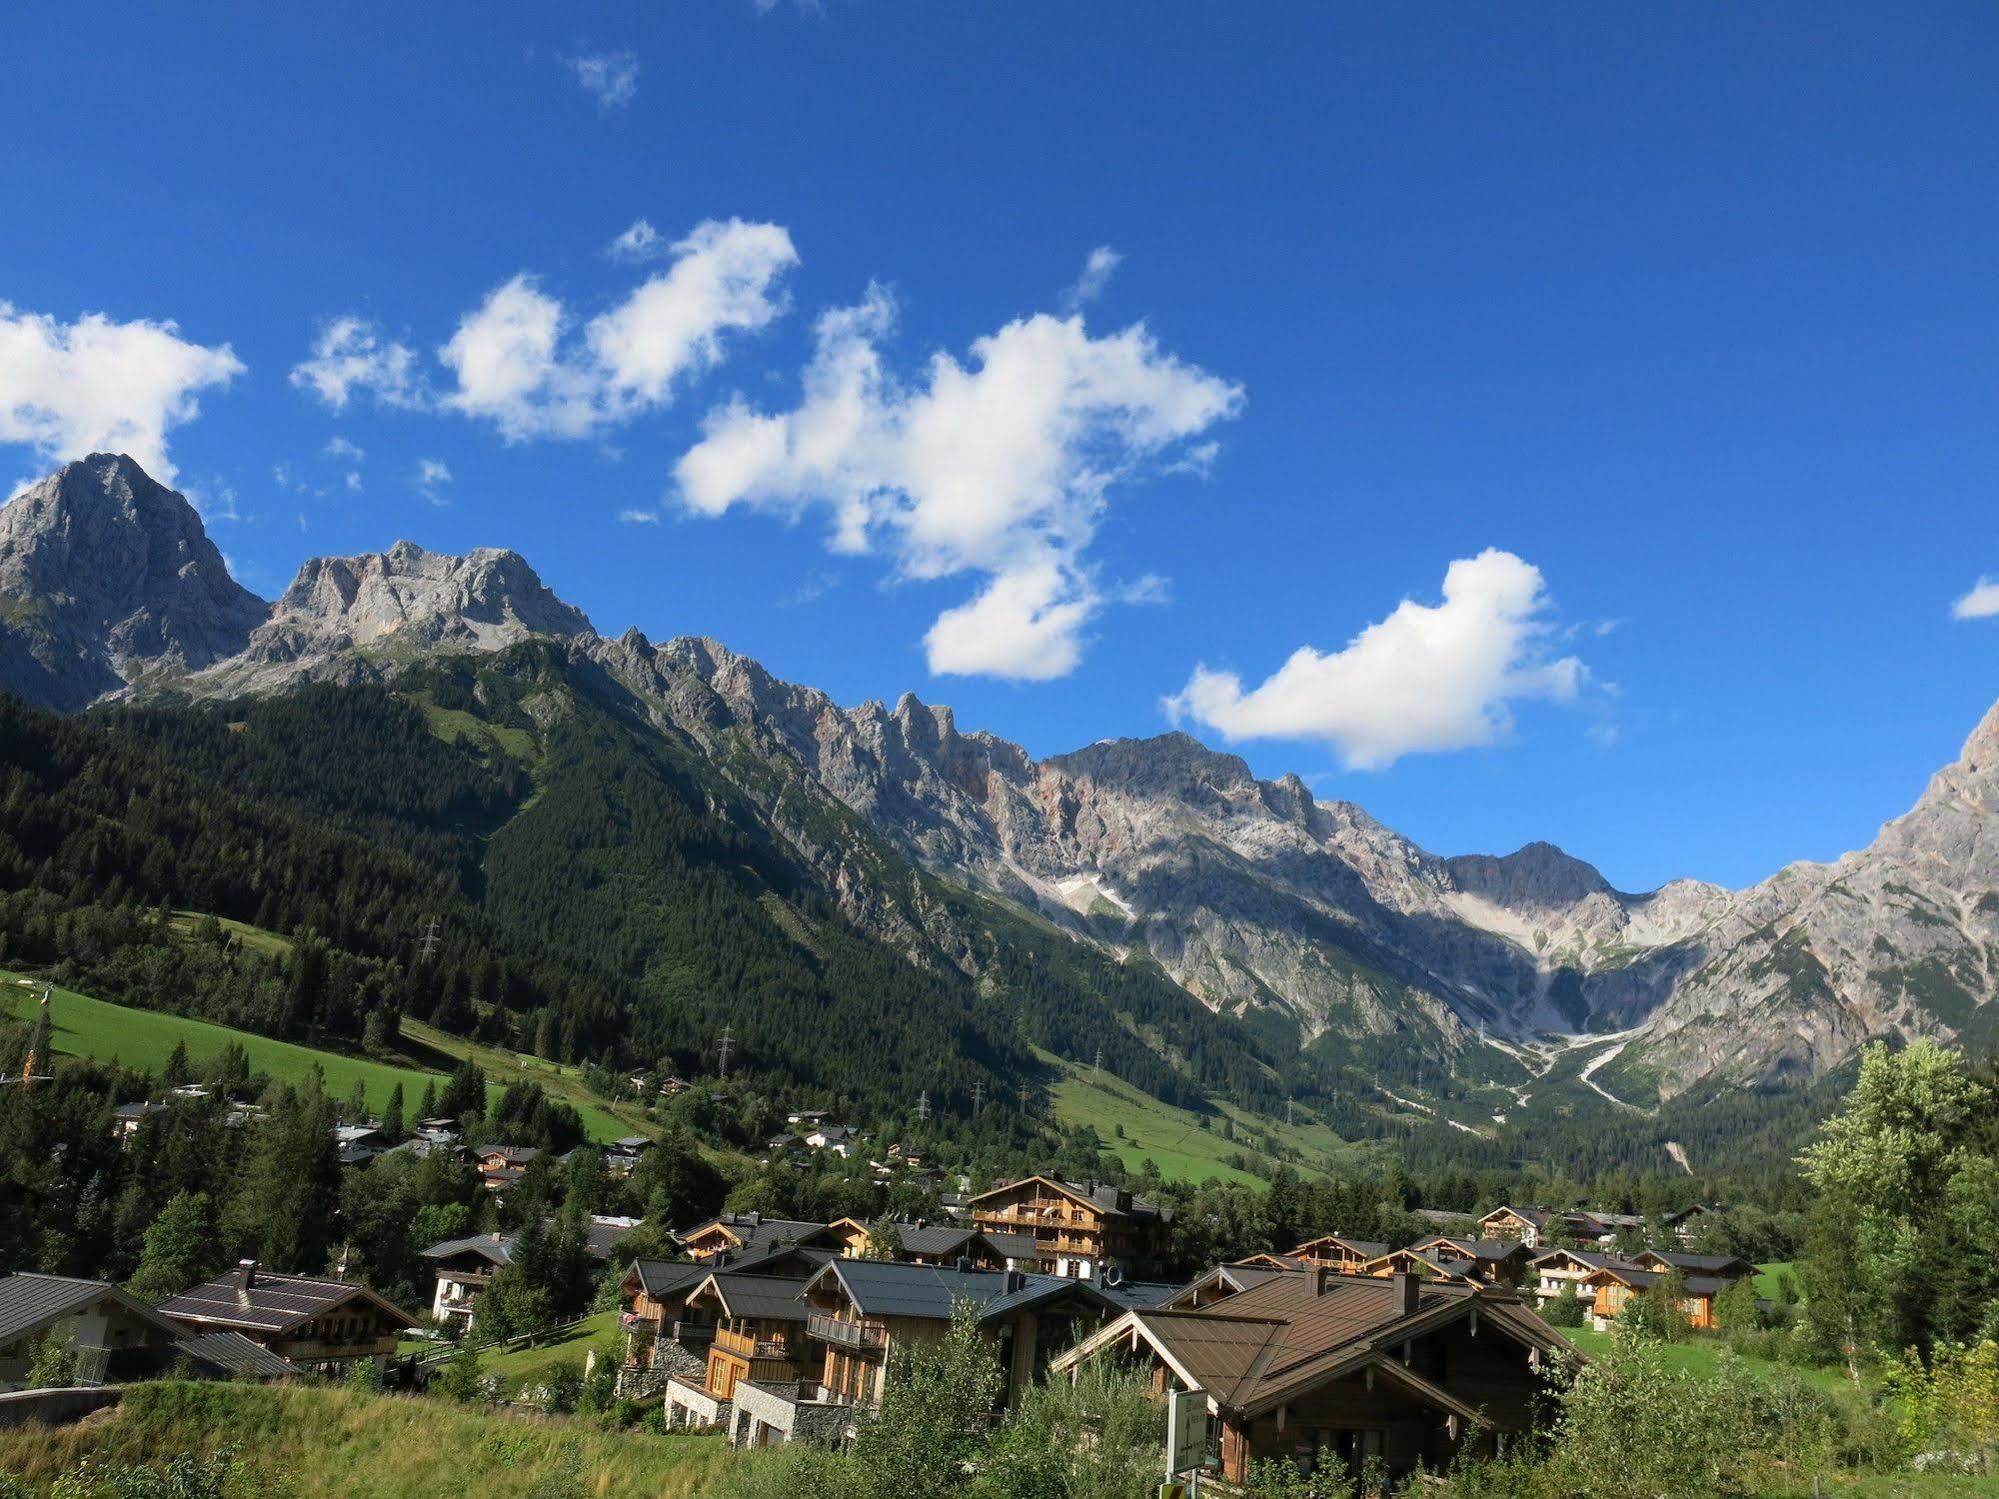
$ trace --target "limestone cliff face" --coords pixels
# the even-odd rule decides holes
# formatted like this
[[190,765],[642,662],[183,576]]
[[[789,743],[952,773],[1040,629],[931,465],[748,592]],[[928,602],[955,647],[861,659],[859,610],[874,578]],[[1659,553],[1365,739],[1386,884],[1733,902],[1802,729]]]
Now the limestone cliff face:
[[1283,1011],[1303,1035],[1392,1036],[1441,1057],[1489,1045],[1530,1049],[1572,1032],[1622,1033],[1619,1096],[1668,1095],[1709,1079],[1771,1084],[1821,1075],[1872,1037],[1934,1035],[1992,1048],[1999,1026],[1999,707],[1917,802],[1866,848],[1827,865],[1797,864],[1740,893],[1686,879],[1643,894],[1616,891],[1588,864],[1538,842],[1504,856],[1435,857],[1346,802],[1316,800],[1296,776],[1262,782],[1241,761],[1182,734],[1107,741],[1043,760],[911,697],[847,708],[707,639],[601,638],[513,552],[483,549],[452,558],[401,541],[384,553],[310,560],[274,607],[236,586],[190,505],[123,458],[99,455],[63,469],[0,510],[0,687],[61,711],[157,688],[208,696],[279,691],[300,680],[385,680],[431,654],[499,651],[528,638],[552,639],[631,695],[658,728],[707,758],[813,866],[850,917],[880,935],[979,971],[980,934],[886,872],[869,835],[880,836],[941,878],[1020,905],[1117,954],[1146,954],[1213,1009]]
[[66,466],[0,507],[0,685],[34,705],[71,712],[148,674],[193,672],[242,651],[270,607],[234,582],[193,507],[181,495],[153,481],[129,457],[97,453]]

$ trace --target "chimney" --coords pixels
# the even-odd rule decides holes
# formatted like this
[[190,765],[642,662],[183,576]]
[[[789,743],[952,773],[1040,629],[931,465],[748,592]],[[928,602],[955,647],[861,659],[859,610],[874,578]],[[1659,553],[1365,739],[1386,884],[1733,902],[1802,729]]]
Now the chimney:
[[256,1260],[247,1258],[239,1261],[236,1274],[237,1299],[240,1304],[248,1305],[250,1294],[256,1283]]
[[1009,1293],[1016,1292],[1025,1288],[1027,1279],[1024,1273],[1016,1269],[1008,1269],[1005,1273],[1005,1290]]
[[1322,1296],[1326,1294],[1332,1283],[1334,1272],[1329,1266],[1316,1266],[1315,1271],[1315,1295]]
[[1397,1272],[1392,1276],[1391,1283],[1393,1302],[1397,1315],[1407,1317],[1416,1311],[1420,1289],[1420,1281],[1418,1276],[1410,1272]]
[[954,1269],[959,1273],[970,1273],[974,1267],[970,1258],[961,1254],[955,1261]]

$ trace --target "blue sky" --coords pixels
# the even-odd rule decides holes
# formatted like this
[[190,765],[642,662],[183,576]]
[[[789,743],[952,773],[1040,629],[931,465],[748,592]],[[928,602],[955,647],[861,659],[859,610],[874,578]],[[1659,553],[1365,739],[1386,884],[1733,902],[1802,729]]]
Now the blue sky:
[[1984,4],[1562,7],[772,6],[726,0],[668,6],[247,8],[238,16],[81,5],[17,10],[0,51],[0,478],[8,487],[110,429],[163,456],[248,584],[273,597],[306,555],[386,547],[514,546],[605,632],[707,633],[847,702],[911,691],[1043,753],[1181,723],[1270,775],[1293,769],[1442,853],[1557,841],[1632,889],[1684,874],[1746,884],[1795,857],[1832,857],[1907,805],[1999,693],[1999,604],[1952,613],[1999,564],[1999,303],[1992,294],[1999,164],[1999,13]]

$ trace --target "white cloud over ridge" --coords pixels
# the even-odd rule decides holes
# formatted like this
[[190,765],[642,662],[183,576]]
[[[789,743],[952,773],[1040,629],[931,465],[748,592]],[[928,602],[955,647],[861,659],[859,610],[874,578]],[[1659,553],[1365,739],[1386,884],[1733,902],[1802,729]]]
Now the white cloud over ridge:
[[799,406],[782,414],[764,414],[739,398],[708,413],[701,439],[675,468],[682,504],[699,515],[716,516],[739,504],[795,515],[822,509],[830,515],[835,552],[887,552],[904,578],[935,579],[970,573],[986,579],[976,598],[939,616],[925,640],[931,671],[1040,681],[1064,674],[1081,659],[1083,629],[1107,599],[1086,556],[1113,484],[1182,452],[1193,437],[1236,413],[1242,389],[1162,350],[1143,324],[1093,338],[1079,317],[1026,316],[973,343],[968,364],[938,352],[915,380],[901,381],[887,369],[880,347],[894,328],[896,308],[888,292],[875,285],[860,304],[822,315]]
[[1493,743],[1510,729],[1515,701],[1574,699],[1588,676],[1576,656],[1554,656],[1550,605],[1539,570],[1511,552],[1490,549],[1449,565],[1438,605],[1406,599],[1385,618],[1360,631],[1342,650],[1326,653],[1302,646],[1269,679],[1246,691],[1238,675],[1198,666],[1182,691],[1164,702],[1170,716],[1203,722],[1231,740],[1266,739],[1318,740],[1332,745],[1348,769],[1382,769],[1407,754],[1451,750]]
[[288,375],[292,386],[310,391],[332,411],[343,411],[355,394],[366,393],[383,406],[410,409],[422,406],[427,398],[410,347],[383,337],[373,323],[359,317],[343,316],[328,321],[315,341],[311,357],[294,366]]
[[0,302],[0,442],[30,445],[41,459],[61,462],[95,451],[125,452],[161,482],[172,483],[178,473],[167,452],[167,431],[198,416],[197,391],[226,384],[246,369],[227,344],[209,347],[183,339],[175,322],[139,319],[121,323],[92,312],[68,324]]
[[603,253],[611,259],[632,262],[643,261],[665,253],[666,239],[647,219],[641,217],[612,240]]
[[639,70],[638,54],[629,50],[570,56],[563,59],[579,85],[597,101],[601,110],[608,111],[629,103],[636,96]]
[[1982,575],[1970,590],[1952,604],[1952,618],[1962,621],[1999,617],[1999,580]]
[[461,322],[438,356],[456,377],[456,388],[443,398],[445,407],[494,422],[509,442],[544,436],[579,437],[670,401],[679,378],[720,361],[726,333],[761,330],[786,308],[778,282],[799,261],[788,232],[779,225],[732,220],[704,222],[671,248],[672,264],[643,282],[622,301],[572,335],[568,310],[524,272],[503,284]]

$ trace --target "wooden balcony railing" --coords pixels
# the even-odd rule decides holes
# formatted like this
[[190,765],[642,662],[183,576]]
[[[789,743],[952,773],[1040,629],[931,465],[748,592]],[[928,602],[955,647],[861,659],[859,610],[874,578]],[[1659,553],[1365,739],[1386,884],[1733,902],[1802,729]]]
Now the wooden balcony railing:
[[713,1339],[714,1347],[745,1360],[773,1360],[789,1361],[791,1356],[789,1345],[781,1340],[757,1338],[750,1334],[717,1327]]
[[887,1329],[880,1324],[846,1319],[823,1313],[813,1313],[808,1316],[807,1331],[810,1336],[826,1343],[845,1348],[866,1349],[878,1349],[886,1345]]

